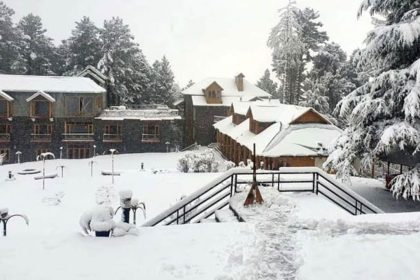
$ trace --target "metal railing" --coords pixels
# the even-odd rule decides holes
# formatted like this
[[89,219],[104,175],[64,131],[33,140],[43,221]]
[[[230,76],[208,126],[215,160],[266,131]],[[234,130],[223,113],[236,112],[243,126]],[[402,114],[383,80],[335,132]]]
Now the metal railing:
[[66,141],[93,141],[94,134],[92,133],[65,133],[63,134],[65,142]]
[[31,134],[31,141],[34,142],[51,142],[52,136],[51,134]]
[[106,142],[122,142],[122,134],[110,134],[104,133],[103,136],[103,141]]
[[142,134],[142,142],[153,143],[159,143],[160,141],[160,134]]
[[10,142],[10,133],[0,133],[0,142]]
[[[365,199],[348,188],[342,185],[325,172],[320,169],[315,167],[295,168],[282,168],[278,171],[271,171],[259,170],[257,173],[257,181],[261,186],[270,187],[276,187],[279,192],[309,192],[323,196],[347,212],[354,215],[383,213],[383,211]],[[230,198],[237,192],[240,185],[250,185],[252,182],[252,171],[248,169],[235,168],[228,171],[188,197],[185,198],[167,210],[156,217],[146,222],[143,226],[170,225],[177,224],[196,223],[215,214],[215,212],[229,205]]]

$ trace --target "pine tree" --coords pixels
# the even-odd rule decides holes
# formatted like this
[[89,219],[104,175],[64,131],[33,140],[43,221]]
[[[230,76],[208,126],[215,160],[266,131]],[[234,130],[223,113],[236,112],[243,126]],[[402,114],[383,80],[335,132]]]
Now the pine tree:
[[260,88],[273,96],[278,98],[278,92],[277,88],[278,86],[270,77],[270,71],[267,69],[266,69],[263,76],[260,79],[257,83],[257,86]]
[[329,107],[328,98],[325,94],[327,90],[322,83],[317,83],[310,79],[306,79],[304,85],[304,92],[303,99],[299,103],[300,106],[309,107],[313,108],[319,112],[325,114],[329,114],[330,112]]
[[67,48],[66,74],[73,75],[82,71],[89,65],[96,67],[101,57],[101,51],[102,43],[99,37],[100,31],[88,17],[83,17],[80,22],[76,22],[76,26],[72,33],[71,37],[63,44],[63,47]]
[[355,89],[356,87],[354,79],[355,78],[345,53],[337,43],[326,43],[313,58],[313,66],[308,76],[314,84],[322,84],[324,95],[328,98],[329,108],[328,113],[332,113],[338,102],[345,96]]
[[[418,13],[420,5],[417,1],[405,0],[379,0],[375,1],[365,0],[360,7],[359,15],[368,10],[371,15],[383,18],[372,31],[367,34],[366,46],[360,53],[358,63],[364,65],[372,76],[368,81],[343,99],[338,105],[336,110],[343,117],[348,117],[349,125],[335,145],[335,149],[323,167],[337,170],[339,176],[347,179],[354,170],[352,165],[359,157],[364,167],[368,167],[375,160],[387,154],[403,150],[414,155],[420,151],[420,17]],[[396,196],[411,197],[419,200],[420,178],[420,166],[398,177],[393,186],[393,191]]]
[[129,27],[123,23],[122,19],[118,18],[114,18],[104,22],[104,26],[100,33],[100,38],[103,43],[101,53],[103,54],[98,64],[98,68],[107,76],[108,101],[110,105],[128,104],[132,103],[139,104],[146,95],[150,87],[151,69],[137,43],[134,42],[134,37],[131,35]]
[[319,30],[322,25],[318,20],[319,14],[312,9],[308,8],[300,10],[295,6],[295,2],[289,0],[288,6],[280,10],[280,21],[272,30],[268,41],[268,45],[273,51],[272,55],[273,59],[273,68],[277,76],[281,83],[281,90],[284,98],[284,102],[297,105],[301,98],[303,82],[306,79],[304,74],[307,64],[312,61],[311,53],[318,50],[319,46],[329,38],[325,32]]
[[175,97],[174,96],[176,92],[175,88],[174,75],[171,69],[170,64],[166,57],[164,56],[161,61],[155,61],[153,64],[153,71],[152,88],[151,90],[152,94],[147,102],[154,104],[164,104],[170,106],[173,102]]
[[18,25],[18,29],[23,33],[23,38],[21,51],[22,61],[18,68],[24,69],[24,74],[33,75],[41,75],[54,74],[52,70],[52,58],[56,55],[56,51],[51,39],[45,35],[46,31],[43,27],[41,17],[30,14],[21,19]]
[[22,47],[21,43],[23,39],[23,35],[14,25],[12,19],[14,12],[11,8],[7,7],[1,0],[0,3],[0,73],[19,73],[25,70],[19,67],[22,65],[21,49]]

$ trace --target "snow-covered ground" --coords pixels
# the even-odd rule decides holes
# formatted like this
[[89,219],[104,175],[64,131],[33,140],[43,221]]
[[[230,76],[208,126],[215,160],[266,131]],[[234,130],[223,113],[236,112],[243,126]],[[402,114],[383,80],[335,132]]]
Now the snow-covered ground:
[[[46,161],[47,174],[60,173],[56,166],[65,164],[64,177],[48,180],[43,191],[41,181],[32,179],[35,175],[17,175],[18,171],[28,168],[42,169],[42,163],[34,162],[17,165],[0,166],[0,208],[8,207],[11,213],[22,213],[29,216],[30,226],[17,219],[8,224],[8,237],[0,237],[0,280],[29,279],[134,279],[216,279],[220,280],[251,279],[417,279],[420,271],[417,261],[420,255],[415,248],[420,247],[420,213],[351,216],[322,197],[309,193],[293,193],[279,194],[275,189],[261,188],[265,202],[262,206],[242,208],[246,192],[236,195],[231,202],[247,222],[243,223],[210,223],[152,228],[138,227],[138,235],[129,235],[118,238],[96,238],[84,235],[79,225],[79,218],[83,212],[92,208],[98,200],[109,200],[114,207],[118,206],[118,190],[131,189],[136,197],[147,204],[147,218],[151,218],[172,204],[183,195],[187,195],[220,175],[216,173],[181,173],[176,170],[177,159],[184,153],[146,154],[116,155],[115,160],[115,170],[120,171],[122,175],[115,177],[115,186],[111,186],[111,177],[99,175],[102,170],[111,170],[111,156],[95,157],[94,176],[90,176],[89,159],[81,160]],[[369,180],[360,179],[352,188],[366,188],[374,183]],[[16,181],[5,181],[9,169],[16,175]],[[143,216],[138,215],[138,225],[144,222]],[[143,161],[145,171],[139,171]]]

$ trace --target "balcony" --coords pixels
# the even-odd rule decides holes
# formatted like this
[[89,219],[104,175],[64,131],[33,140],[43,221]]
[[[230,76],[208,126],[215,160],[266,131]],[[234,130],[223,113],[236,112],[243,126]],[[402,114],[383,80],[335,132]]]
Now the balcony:
[[66,142],[93,142],[94,140],[94,134],[92,133],[65,133],[63,134],[64,138],[63,141]]
[[47,143],[51,142],[52,136],[51,134],[31,134],[31,142],[42,143]]
[[160,143],[160,134],[142,134],[142,142],[145,143]]
[[0,142],[4,143],[9,142],[10,142],[10,133],[0,133]]
[[103,142],[110,142],[117,143],[122,142],[122,135],[120,134],[110,134],[104,133],[103,136]]

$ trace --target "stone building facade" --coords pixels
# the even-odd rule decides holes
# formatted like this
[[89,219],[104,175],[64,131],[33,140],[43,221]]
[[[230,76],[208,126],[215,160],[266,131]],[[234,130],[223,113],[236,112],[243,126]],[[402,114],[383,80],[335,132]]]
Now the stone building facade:
[[176,110],[171,110],[167,107],[130,110],[120,107],[107,110],[107,98],[105,89],[88,77],[63,77],[8,75],[0,75],[0,155],[4,155],[4,163],[13,163],[18,161],[18,153],[21,162],[35,160],[40,153],[47,152],[53,152],[57,157],[68,158],[84,158],[91,157],[94,153],[101,154],[113,147],[121,153],[148,152],[164,152],[183,145],[183,138],[179,131],[183,131],[183,123]]

